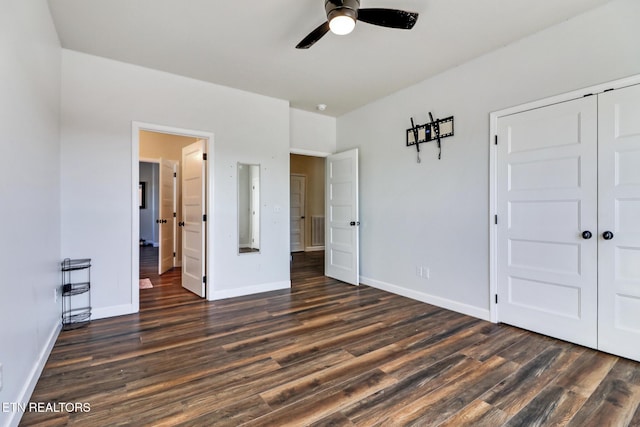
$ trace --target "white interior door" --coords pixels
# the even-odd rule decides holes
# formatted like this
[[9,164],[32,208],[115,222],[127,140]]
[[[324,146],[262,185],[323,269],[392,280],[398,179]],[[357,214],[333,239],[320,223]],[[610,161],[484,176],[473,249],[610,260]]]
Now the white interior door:
[[205,297],[205,229],[206,225],[205,216],[206,211],[205,194],[205,186],[206,178],[204,158],[205,144],[204,140],[200,140],[182,149],[182,212],[184,224],[182,228],[182,286],[192,292],[202,297]]
[[302,175],[290,175],[290,248],[291,252],[297,252],[304,251],[305,247],[305,199],[306,177]]
[[359,285],[359,229],[358,184],[358,148],[335,154],[327,157],[326,166],[326,222],[325,275],[355,285]]
[[[599,95],[599,230],[598,237],[599,245],[599,349],[640,361],[640,86],[632,86],[604,93]],[[612,233],[606,240],[604,232]]]
[[175,251],[174,242],[175,218],[174,219],[175,205],[175,186],[174,179],[176,165],[174,161],[164,159],[160,159],[159,188],[159,217],[157,220],[159,227],[159,245],[158,273],[162,274],[170,269],[174,267],[174,255]]
[[597,346],[597,118],[597,98],[592,96],[498,118],[498,132],[496,189],[498,221],[496,246],[497,262],[498,301],[497,308],[499,321],[551,336],[591,347]]

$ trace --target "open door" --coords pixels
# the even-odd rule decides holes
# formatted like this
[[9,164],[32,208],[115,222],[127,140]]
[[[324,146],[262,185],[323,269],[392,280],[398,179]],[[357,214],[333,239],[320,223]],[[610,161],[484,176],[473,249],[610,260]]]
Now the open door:
[[328,156],[326,162],[326,222],[325,275],[353,285],[359,285],[359,230],[358,187],[358,148]]
[[293,174],[290,177],[290,252],[300,252],[305,250],[305,198],[306,176]]
[[200,140],[182,149],[182,213],[183,217],[182,238],[183,249],[182,254],[182,286],[201,297],[205,297],[205,228],[206,224],[205,181],[205,140]]
[[158,274],[162,274],[170,269],[174,267],[174,259],[175,249],[174,240],[175,220],[174,216],[175,208],[175,174],[176,166],[174,161],[162,159],[160,161],[159,186],[159,212],[157,221],[159,232],[159,240],[160,244],[159,251]]

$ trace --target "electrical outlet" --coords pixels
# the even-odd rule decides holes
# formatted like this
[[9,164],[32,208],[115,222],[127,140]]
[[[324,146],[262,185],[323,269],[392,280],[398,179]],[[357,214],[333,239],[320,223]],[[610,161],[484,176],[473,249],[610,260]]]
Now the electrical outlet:
[[430,279],[430,268],[428,267],[422,267],[422,277],[426,279]]
[[423,273],[422,271],[422,267],[418,266],[416,266],[416,276],[421,277],[422,277]]

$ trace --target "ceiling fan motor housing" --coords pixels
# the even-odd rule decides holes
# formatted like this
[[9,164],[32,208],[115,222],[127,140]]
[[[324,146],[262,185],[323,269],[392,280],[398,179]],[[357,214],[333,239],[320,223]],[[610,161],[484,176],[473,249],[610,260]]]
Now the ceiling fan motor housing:
[[334,17],[339,16],[346,16],[350,17],[356,22],[358,15],[358,10],[360,6],[360,0],[325,0],[325,8],[327,16],[328,21],[331,21]]

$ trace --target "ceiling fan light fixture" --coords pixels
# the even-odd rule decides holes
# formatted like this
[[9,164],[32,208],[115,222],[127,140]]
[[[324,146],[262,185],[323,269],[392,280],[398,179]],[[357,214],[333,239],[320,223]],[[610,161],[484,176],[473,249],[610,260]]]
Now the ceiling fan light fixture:
[[355,27],[356,23],[355,19],[348,15],[336,15],[329,20],[329,25],[331,32],[337,35],[346,35],[352,32]]
[[413,28],[418,18],[418,13],[395,9],[381,8],[360,8],[360,0],[325,0],[325,9],[327,20],[312,31],[296,45],[296,49],[308,49],[328,33],[331,32],[338,35],[345,35],[351,33],[354,29],[358,20],[368,24],[391,28],[403,29],[408,30]]

